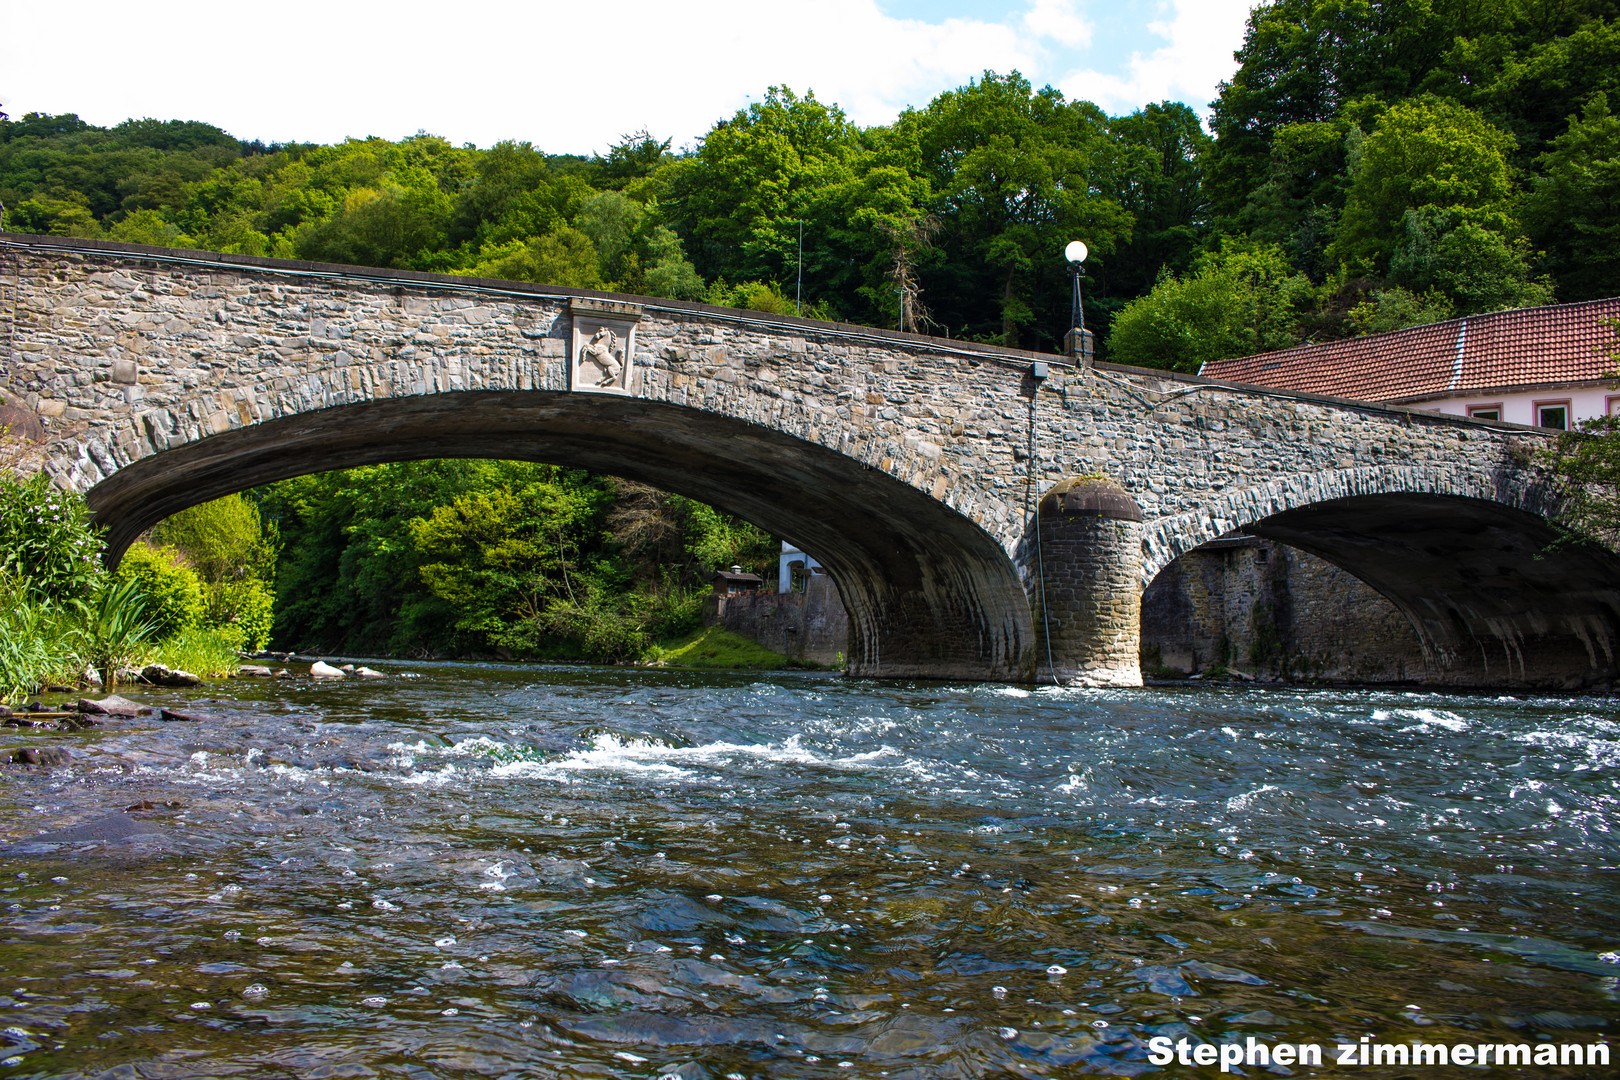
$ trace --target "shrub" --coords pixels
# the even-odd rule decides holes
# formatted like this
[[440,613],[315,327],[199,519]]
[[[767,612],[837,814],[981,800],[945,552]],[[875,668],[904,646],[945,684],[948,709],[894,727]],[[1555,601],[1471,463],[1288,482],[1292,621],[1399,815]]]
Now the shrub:
[[58,602],[85,596],[94,590],[103,574],[99,558],[103,547],[97,531],[89,522],[89,512],[82,496],[56,488],[44,473],[26,478],[0,477],[0,573],[39,596]]
[[148,612],[159,638],[169,638],[201,624],[207,613],[207,604],[201,580],[195,572],[181,562],[180,554],[171,546],[153,547],[143,542],[136,542],[124,555],[115,573],[116,580],[134,580],[147,599]]
[[269,639],[273,620],[274,592],[269,584],[259,578],[244,578],[224,583],[218,587],[211,621],[213,629],[236,637],[238,648],[254,651],[263,650]]
[[147,601],[134,580],[107,580],[91,602],[82,605],[84,658],[101,674],[104,687],[109,690],[115,688],[117,670],[139,658],[147,641],[153,636],[154,624],[147,618]]

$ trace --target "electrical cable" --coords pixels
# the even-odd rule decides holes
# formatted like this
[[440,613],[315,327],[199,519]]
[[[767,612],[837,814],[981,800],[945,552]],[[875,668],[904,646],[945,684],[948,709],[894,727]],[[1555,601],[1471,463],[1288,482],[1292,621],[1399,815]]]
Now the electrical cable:
[[[1043,634],[1048,662],[1049,676],[1054,686],[1058,685],[1052,655],[1049,612],[1045,595],[1043,547],[1040,528],[1039,500],[1034,500],[1032,512],[1037,556],[1038,596],[1041,609]],[[1040,386],[1038,382],[1031,392],[1028,446],[1029,464],[1026,469],[1026,511],[1030,510],[1035,470],[1038,460],[1037,454],[1038,398]]]

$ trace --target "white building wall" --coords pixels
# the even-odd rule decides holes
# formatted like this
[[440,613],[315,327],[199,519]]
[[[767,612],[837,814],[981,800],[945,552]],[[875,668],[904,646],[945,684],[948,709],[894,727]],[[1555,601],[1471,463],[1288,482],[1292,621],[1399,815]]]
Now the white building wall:
[[1572,424],[1620,411],[1620,390],[1606,386],[1570,388],[1555,387],[1505,394],[1476,393],[1411,403],[1412,408],[1462,416],[1471,415],[1470,410],[1499,405],[1502,411],[1499,420],[1533,426],[1537,424],[1537,406],[1568,402]]
[[783,542],[779,563],[778,591],[784,593],[792,591],[792,563],[803,562],[805,575],[820,567],[820,563],[812,557],[787,542]]

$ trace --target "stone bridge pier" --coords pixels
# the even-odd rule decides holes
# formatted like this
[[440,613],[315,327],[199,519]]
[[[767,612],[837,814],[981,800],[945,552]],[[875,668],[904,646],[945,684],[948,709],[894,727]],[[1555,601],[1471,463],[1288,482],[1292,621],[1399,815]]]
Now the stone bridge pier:
[[645,481],[739,515],[815,556],[832,573],[851,617],[848,671],[857,676],[1136,685],[1139,607],[1146,583],[1184,551],[1238,529],[1274,537],[1334,561],[1391,598],[1417,628],[1433,681],[1457,685],[1610,686],[1620,671],[1620,562],[1611,551],[1561,549],[1543,557],[1554,502],[1530,463],[1543,435],[1504,425],[1285,393],[927,337],[684,303],[516,283],[8,234],[0,237],[0,398],[15,459],[86,495],[117,555],[145,529],[186,506],[290,476],[388,461],[458,456],[537,460]]

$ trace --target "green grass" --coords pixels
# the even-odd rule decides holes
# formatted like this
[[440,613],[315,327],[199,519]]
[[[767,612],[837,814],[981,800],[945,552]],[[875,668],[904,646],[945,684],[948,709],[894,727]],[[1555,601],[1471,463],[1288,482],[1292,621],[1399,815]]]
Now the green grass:
[[159,663],[174,669],[189,672],[203,678],[223,678],[236,674],[242,663],[237,652],[240,642],[240,635],[237,631],[192,627],[161,641],[144,656],[144,663]]
[[753,641],[716,626],[712,626],[652,648],[647,660],[668,666],[692,668],[774,670],[790,666],[801,666],[782,654],[768,649]]

